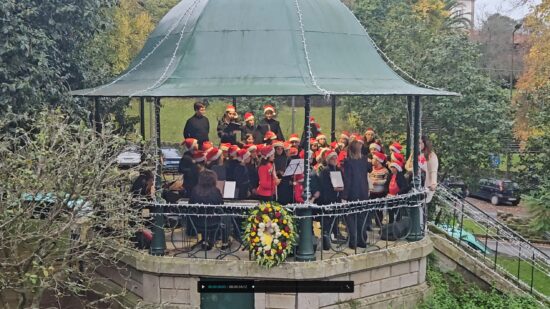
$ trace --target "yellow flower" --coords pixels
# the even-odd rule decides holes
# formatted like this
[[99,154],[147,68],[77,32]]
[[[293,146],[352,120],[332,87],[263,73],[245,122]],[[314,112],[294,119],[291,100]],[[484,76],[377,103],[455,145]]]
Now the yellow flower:
[[278,206],[276,207],[275,208],[276,211],[280,211],[281,209],[282,208]]
[[254,239],[255,244],[256,243],[260,241],[260,238],[256,236]]
[[257,224],[260,222],[256,219],[254,219],[254,222]]
[[287,224],[287,220],[285,219],[283,219],[282,223],[285,224]]
[[278,219],[275,219],[271,222],[275,223],[278,223]]
[[268,212],[272,212],[272,208],[270,206],[268,209]]
[[272,236],[268,234],[264,234],[262,241],[262,243],[270,247],[271,247],[272,241],[273,241],[273,237]]
[[256,234],[256,232],[251,232],[250,234],[251,236],[255,236]]
[[266,215],[264,215],[263,218],[264,223],[270,222],[269,221],[269,217]]

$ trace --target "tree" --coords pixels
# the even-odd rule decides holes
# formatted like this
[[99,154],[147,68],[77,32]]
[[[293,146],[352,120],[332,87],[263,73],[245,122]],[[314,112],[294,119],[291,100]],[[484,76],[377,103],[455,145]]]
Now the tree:
[[[521,72],[523,65],[521,49],[515,47],[515,43],[512,42],[512,33],[518,22],[511,18],[497,13],[488,17],[483,23],[477,39],[481,46],[482,56],[480,60],[481,66],[487,69],[487,73],[497,82],[504,86],[510,87],[511,61],[512,53],[514,53],[514,70]],[[515,79],[519,74],[512,73]]]
[[[20,129],[16,124],[20,122],[31,123],[25,116],[8,115],[0,121],[0,128],[3,133],[0,138],[0,301],[5,308],[10,308],[9,299],[17,298],[19,308],[37,308],[44,293],[58,299],[68,295],[82,296],[86,293],[95,293],[99,298],[91,303],[92,307],[103,301],[116,302],[118,294],[111,290],[106,296],[96,276],[97,267],[108,266],[115,267],[124,249],[130,247],[129,239],[141,223],[130,229],[127,222],[138,222],[137,211],[131,208],[131,196],[127,190],[121,190],[122,184],[128,183],[135,169],[119,170],[116,165],[116,157],[127,143],[122,137],[112,134],[112,129],[107,123],[99,136],[95,131],[57,111],[43,110],[32,120],[33,126],[27,129]],[[87,301],[86,297],[81,297],[82,303]]]
[[[444,173],[453,173],[468,177],[478,174],[471,166],[487,167],[489,163],[489,153],[499,153],[503,139],[510,134],[511,116],[505,92],[476,67],[480,56],[477,45],[470,42],[462,27],[450,26],[451,22],[434,22],[434,18],[452,18],[449,12],[435,13],[442,8],[440,4],[428,10],[418,10],[407,1],[392,1],[390,5],[387,1],[365,0],[355,2],[357,15],[381,49],[400,67],[417,79],[434,86],[461,93],[461,98],[423,98],[424,121],[429,118],[435,126],[423,128],[424,133],[430,133],[435,143],[435,149],[440,159],[440,170]],[[396,138],[403,141],[406,128],[406,101],[393,98],[356,98],[345,99],[347,112],[353,111],[361,116],[365,127],[375,127],[387,144]],[[428,19],[426,14],[436,17]]]
[[544,1],[535,7],[534,11],[525,18],[524,27],[530,34],[528,41],[530,48],[525,57],[525,69],[519,79],[517,85],[517,91],[514,96],[514,101],[517,110],[516,115],[515,130],[516,136],[525,142],[531,135],[536,135],[540,136],[542,132],[549,132],[548,126],[550,126],[549,118],[547,115],[544,120],[540,118],[548,113],[550,107],[550,63],[550,1]]
[[54,105],[72,105],[73,101],[66,95],[68,89],[81,88],[88,85],[87,78],[97,73],[91,64],[96,60],[85,57],[87,45],[97,33],[108,27],[109,21],[105,19],[105,10],[114,4],[115,0],[83,0],[76,3],[71,0],[45,1],[36,0],[4,0],[0,6],[0,15],[3,19],[0,28],[0,112],[4,113],[10,109],[16,112],[23,112],[39,109],[43,104]]

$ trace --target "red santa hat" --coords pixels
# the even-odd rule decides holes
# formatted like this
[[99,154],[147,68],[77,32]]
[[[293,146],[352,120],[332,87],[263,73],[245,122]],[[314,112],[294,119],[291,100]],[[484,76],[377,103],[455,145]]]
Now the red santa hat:
[[284,141],[283,144],[283,146],[285,150],[289,150],[291,147],[291,146],[290,142]]
[[189,151],[198,147],[198,142],[196,139],[192,138],[186,138],[182,143],[185,149],[185,151]]
[[290,147],[289,152],[288,151],[289,156],[294,156],[298,155],[298,148],[294,147]]
[[352,137],[352,140],[356,140],[358,142],[362,144],[364,144],[364,140],[363,137],[357,134],[353,139]]
[[325,152],[324,155],[325,160],[327,161],[331,158],[333,158],[331,157],[337,158],[338,156],[336,152],[332,150],[329,150]]
[[311,145],[316,144],[318,144],[317,140],[313,138],[310,138],[310,143]]
[[206,161],[209,163],[218,160],[222,154],[222,150],[218,149],[219,148],[211,147],[206,153]]
[[399,162],[403,163],[404,162],[404,158],[403,154],[399,153],[396,153],[392,152],[391,154],[391,158],[392,162]]
[[365,134],[369,133],[369,132],[373,134],[375,134],[375,132],[373,128],[367,128],[367,131],[366,129]]
[[330,145],[332,149],[337,149],[339,147],[339,143],[335,141],[330,144]]
[[344,138],[348,140],[350,139],[350,135],[349,131],[344,131],[340,134],[340,138]]
[[388,166],[393,167],[397,170],[397,171],[402,172],[403,170],[402,162],[393,162]]
[[254,120],[254,115],[250,112],[246,112],[244,116],[244,121],[247,122],[251,120]]
[[268,145],[263,147],[262,148],[260,151],[261,157],[265,159],[266,159],[272,156],[275,152],[274,147],[270,146],[272,145]]
[[206,158],[204,152],[200,150],[196,150],[192,155],[193,160],[195,163],[199,163],[204,162]]
[[381,164],[382,163],[386,160],[386,155],[385,155],[382,153],[378,151],[376,151],[373,155],[373,159],[374,159],[378,160]]
[[241,161],[240,162],[244,161],[250,157],[250,152],[244,149],[240,149],[237,153],[237,160]]
[[241,149],[236,145],[231,145],[228,151],[229,155],[232,156],[232,157],[237,155],[237,152]]
[[402,147],[398,142],[394,142],[389,148],[391,152],[397,153],[401,153],[402,149]]
[[226,110],[224,111],[229,112],[235,112],[236,110],[235,106],[231,105],[227,105],[226,108]]
[[276,140],[272,142],[272,146],[275,147],[284,147],[284,142],[279,140]]
[[244,148],[245,149],[250,152],[253,152],[257,150],[258,149],[257,145],[251,144],[247,144],[249,145],[245,145]]
[[294,134],[291,134],[288,141],[291,142],[300,142],[300,137],[299,139],[298,134],[292,133]]
[[322,158],[324,158],[325,153],[332,150],[329,149],[331,148],[322,147],[324,148],[319,149],[316,153],[315,157],[318,162],[321,161]]
[[265,105],[264,108],[264,114],[268,112],[269,111],[270,111],[274,114],[272,115],[276,115],[275,108],[271,105]]
[[318,141],[321,139],[325,139],[325,140],[327,139],[325,135],[321,133],[319,133],[316,138],[317,142]]
[[220,145],[220,149],[225,152],[229,151],[229,149],[231,146],[231,144],[229,143],[221,143]]
[[202,145],[202,149],[203,151],[207,151],[213,147],[213,144],[209,141],[204,141]]
[[278,137],[277,136],[274,132],[270,131],[267,131],[264,136],[264,140],[274,140]]
[[381,145],[376,142],[374,142],[369,145],[369,149],[376,149],[376,151],[381,152],[382,148]]

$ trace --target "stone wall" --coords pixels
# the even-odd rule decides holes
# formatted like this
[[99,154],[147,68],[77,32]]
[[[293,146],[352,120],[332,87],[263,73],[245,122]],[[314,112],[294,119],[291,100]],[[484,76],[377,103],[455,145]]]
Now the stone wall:
[[421,241],[401,244],[392,248],[361,254],[305,263],[289,262],[269,270],[260,267],[252,261],[190,259],[174,257],[156,257],[136,252],[129,252],[119,265],[127,270],[119,274],[109,269],[100,269],[99,273],[131,291],[142,298],[144,302],[157,306],[161,304],[176,308],[200,308],[200,295],[197,291],[197,284],[200,278],[233,279],[316,280],[353,280],[355,285],[353,293],[328,293],[324,294],[306,293],[254,293],[254,303],[256,308],[353,308],[358,306],[362,308],[414,308],[423,297],[427,289],[425,282],[426,272],[426,257],[433,249],[430,239],[426,238]]

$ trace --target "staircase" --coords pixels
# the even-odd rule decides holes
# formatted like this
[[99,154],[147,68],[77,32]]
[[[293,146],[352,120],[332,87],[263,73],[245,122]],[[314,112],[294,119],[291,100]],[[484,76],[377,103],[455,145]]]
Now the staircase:
[[467,201],[457,196],[450,190],[444,186],[438,186],[434,201],[438,205],[437,216],[430,224],[432,228],[444,234],[472,257],[489,267],[496,275],[504,278],[525,292],[530,294],[546,305],[550,305],[550,257],[523,237],[493,217]]

